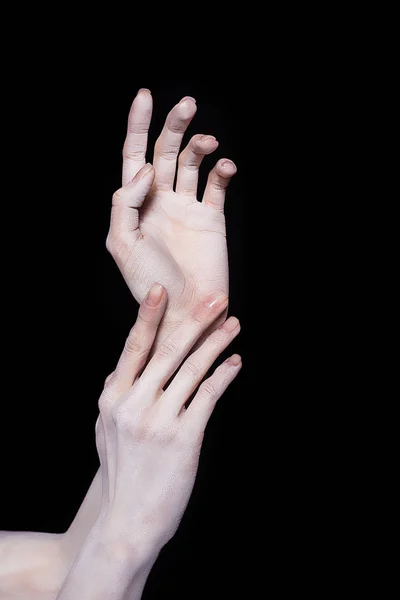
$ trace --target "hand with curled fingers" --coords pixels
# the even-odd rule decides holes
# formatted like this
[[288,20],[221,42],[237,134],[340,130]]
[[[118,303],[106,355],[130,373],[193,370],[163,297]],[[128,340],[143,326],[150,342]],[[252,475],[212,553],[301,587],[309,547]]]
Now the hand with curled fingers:
[[141,303],[153,280],[161,283],[168,291],[169,303],[157,342],[175,328],[203,296],[217,289],[228,295],[228,261],[225,228],[224,207],[226,189],[236,170],[234,163],[227,159],[220,159],[210,173],[202,201],[198,202],[197,191],[199,168],[204,156],[217,150],[218,141],[211,135],[194,135],[188,145],[178,157],[183,136],[196,111],[196,101],[190,97],[183,98],[168,114],[164,127],[155,145],[153,165],[146,163],[147,139],[152,113],[152,96],[148,89],[139,91],[132,105],[128,121],[128,130],[123,152],[123,187],[114,193],[110,228],[106,245],[120,269],[135,299]]
[[[209,378],[201,382],[218,356],[224,351],[240,331],[239,321],[231,316],[207,337],[197,350],[188,355],[197,341],[227,307],[227,296],[219,291],[207,295],[199,301],[189,316],[163,341],[149,360],[150,352],[167,305],[167,292],[163,286],[154,284],[139,309],[137,320],[130,333],[115,371],[107,379],[99,403],[100,414],[96,426],[96,442],[100,459],[103,485],[102,505],[98,519],[65,583],[59,600],[68,600],[78,588],[82,598],[98,597],[94,593],[101,589],[101,598],[123,598],[128,590],[130,599],[140,598],[148,575],[161,549],[175,533],[185,510],[194,484],[204,432],[217,401],[240,371],[242,358],[235,354],[222,363]],[[195,391],[194,397],[186,409],[187,403]]]

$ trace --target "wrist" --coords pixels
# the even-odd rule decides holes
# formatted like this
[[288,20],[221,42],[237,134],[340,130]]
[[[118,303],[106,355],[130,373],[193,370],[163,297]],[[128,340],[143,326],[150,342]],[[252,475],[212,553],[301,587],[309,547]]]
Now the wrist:
[[120,531],[115,528],[112,523],[98,520],[93,527],[86,539],[83,546],[58,595],[56,600],[76,600],[76,598],[101,598],[105,600],[121,600],[127,597],[137,600],[141,597],[147,578],[156,559],[158,554],[144,550],[140,544],[135,544]]
[[126,523],[122,523],[111,514],[107,514],[101,522],[97,522],[93,530],[93,535],[96,540],[96,544],[102,555],[106,557],[110,562],[127,565],[131,572],[146,570],[150,570],[156,560],[163,545],[157,543],[150,537],[145,529],[132,532],[126,525]]

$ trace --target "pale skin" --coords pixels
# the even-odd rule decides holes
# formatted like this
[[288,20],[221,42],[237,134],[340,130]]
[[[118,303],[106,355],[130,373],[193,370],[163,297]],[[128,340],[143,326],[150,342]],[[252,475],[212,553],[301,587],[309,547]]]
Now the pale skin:
[[[184,132],[195,114],[196,106],[194,99],[186,97],[171,110],[155,147],[153,165],[146,163],[147,137],[152,111],[152,97],[148,90],[140,90],[133,102],[128,121],[128,130],[123,153],[123,186],[114,194],[109,235],[106,243],[136,300],[142,302],[148,289],[155,280],[166,288],[168,299],[166,310],[158,329],[151,353],[156,352],[162,342],[193,312],[200,301],[214,290],[228,295],[228,264],[223,207],[227,185],[237,169],[229,159],[220,159],[209,175],[204,197],[200,199],[196,197],[199,166],[204,156],[216,150],[218,143],[213,136],[194,135],[180,156],[179,151]],[[54,598],[99,514],[102,498],[102,474],[100,468],[73,523],[65,534],[52,534],[0,532],[0,597],[5,599],[32,600],[45,600]],[[203,335],[198,344],[214,329],[225,320],[226,307]],[[176,190],[172,186],[178,165]]]
[[[136,301],[141,302],[150,285],[156,280],[167,288],[169,299],[168,309],[160,330],[160,337],[175,327],[191,310],[199,299],[217,288],[228,295],[228,261],[224,211],[225,191],[231,178],[236,172],[235,164],[227,159],[220,159],[210,173],[203,198],[197,198],[197,188],[199,169],[203,157],[217,149],[218,143],[213,136],[197,134],[191,138],[187,146],[179,156],[181,142],[186,129],[196,112],[196,104],[193,98],[185,97],[170,111],[162,132],[156,143],[152,166],[146,163],[147,136],[152,110],[152,96],[147,90],[141,90],[134,100],[128,121],[128,132],[124,146],[123,187],[114,194],[110,230],[106,245],[117,263]],[[129,200],[127,190],[140,170],[143,191],[140,198],[133,202]],[[176,171],[177,179],[175,192],[173,187]],[[179,166],[177,171],[178,154]]]
[[[193,345],[226,308],[228,298],[221,292],[209,294],[158,348],[144,369],[166,306],[167,295],[163,287],[155,284],[141,306],[138,319],[130,334],[116,369],[107,382],[99,402],[100,415],[96,428],[96,437],[103,482],[102,505],[98,516],[57,598],[61,600],[74,600],[78,597],[84,600],[139,600],[149,573],[162,547],[172,538],[181,520],[193,488],[205,428],[217,401],[241,369],[241,356],[233,355],[219,366],[210,377],[198,386],[217,357],[240,332],[238,319],[231,317],[205,338],[204,342],[186,358]],[[185,409],[185,404],[197,388],[192,403]],[[178,369],[176,374],[164,391],[164,386]]]

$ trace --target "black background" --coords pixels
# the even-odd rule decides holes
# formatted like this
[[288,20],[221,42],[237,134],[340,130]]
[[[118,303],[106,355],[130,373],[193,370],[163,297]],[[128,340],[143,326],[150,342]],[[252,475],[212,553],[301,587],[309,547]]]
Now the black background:
[[[94,65],[88,60],[77,70],[66,63],[57,74],[42,64],[28,87],[18,82],[9,95],[12,132],[7,142],[8,153],[4,193],[4,227],[12,236],[3,238],[3,347],[7,349],[4,365],[4,390],[1,445],[2,483],[0,529],[57,532],[67,530],[98,467],[94,437],[98,398],[106,376],[113,368],[138,309],[105,247],[112,193],[120,186],[121,152],[130,104],[140,86],[152,89],[154,108],[149,144],[151,150],[169,109],[184,95],[196,97],[198,110],[184,141],[197,132],[214,134],[220,143],[217,153],[204,159],[199,190],[203,191],[207,174],[218,158],[231,157],[239,169],[229,189],[226,207],[230,269],[230,313],[241,319],[243,331],[230,350],[242,354],[244,369],[219,404],[208,427],[194,493],[178,533],[162,553],[149,578],[144,598],[227,597],[241,588],[248,589],[257,561],[251,540],[262,529],[258,508],[268,474],[264,456],[254,449],[256,424],[265,409],[264,387],[255,383],[252,356],[259,353],[265,370],[268,361],[263,330],[268,311],[268,280],[271,276],[264,252],[256,256],[257,277],[245,259],[249,221],[260,227],[267,198],[265,183],[269,160],[262,143],[258,155],[250,154],[257,114],[260,120],[258,130],[264,125],[264,100],[246,76],[229,77],[226,64],[214,78],[210,73],[175,77],[146,68],[122,75],[107,64]],[[266,446],[268,433],[264,428],[260,446]],[[254,336],[257,344],[253,348],[245,341]]]
[[[168,5],[166,19],[146,7],[145,15],[117,15],[117,21],[102,27],[92,12],[89,23],[68,11],[42,34],[24,13],[29,35],[25,35],[19,14],[13,44],[7,49],[1,76],[2,90],[2,329],[1,492],[0,529],[60,532],[68,527],[98,466],[93,438],[98,399],[105,377],[113,368],[137,308],[105,247],[111,195],[120,184],[122,146],[129,106],[139,87],[150,87],[155,103],[149,146],[155,142],[169,108],[185,94],[196,97],[199,110],[188,131],[215,134],[221,144],[216,154],[203,162],[201,188],[214,158],[232,157],[239,169],[230,187],[226,204],[231,283],[230,312],[241,318],[242,332],[232,348],[243,356],[243,370],[214,413],[208,429],[193,497],[178,533],[162,553],[148,581],[144,598],[254,598],[277,587],[282,594],[303,588],[321,597],[320,577],[331,590],[341,572],[344,554],[353,552],[342,517],[348,506],[348,492],[340,480],[343,471],[335,465],[346,441],[339,428],[348,421],[347,388],[340,374],[352,368],[353,343],[347,343],[351,327],[344,326],[352,281],[359,261],[351,262],[345,286],[342,279],[348,256],[346,247],[354,188],[349,191],[342,174],[350,173],[354,163],[359,102],[352,97],[353,65],[337,63],[342,41],[334,28],[330,38],[330,18],[309,14],[304,7],[271,7],[265,19],[251,5],[233,15],[225,6],[201,10],[194,19],[184,10],[184,27],[178,27],[178,12]],[[61,30],[67,17],[73,17],[62,39]],[[42,19],[35,5],[35,20]],[[359,308],[349,310],[352,319]]]

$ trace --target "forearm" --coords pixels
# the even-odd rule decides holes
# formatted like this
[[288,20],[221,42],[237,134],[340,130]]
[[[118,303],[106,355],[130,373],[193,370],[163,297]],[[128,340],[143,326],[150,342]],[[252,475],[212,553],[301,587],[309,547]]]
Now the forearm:
[[105,526],[98,522],[87,537],[85,542],[58,595],[57,600],[103,600],[140,600],[147,578],[158,555],[159,551],[156,547],[150,548],[138,539],[136,544],[134,535],[130,535],[124,530],[120,530],[114,525]]
[[89,533],[92,529],[97,520],[100,511],[102,495],[102,478],[101,471],[99,468],[82,503],[71,525],[65,534],[63,535],[62,542],[64,553],[68,560],[69,566],[71,566],[75,560]]
[[17,598],[19,600],[54,600],[58,593],[88,534],[91,530],[98,516],[101,502],[101,474],[99,469],[74,520],[67,532],[62,534],[55,534],[32,532],[22,532],[6,531],[0,532],[0,599],[5,600]]
[[67,562],[62,545],[63,535],[31,532],[14,532],[2,531],[0,535],[0,599],[5,600],[54,600],[66,576],[70,566]]

